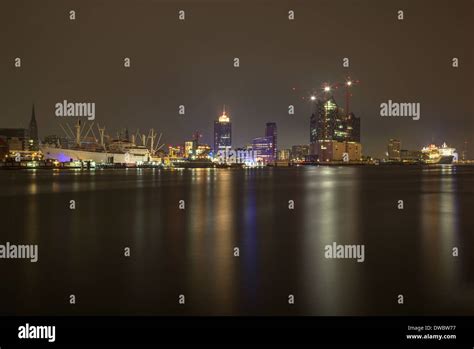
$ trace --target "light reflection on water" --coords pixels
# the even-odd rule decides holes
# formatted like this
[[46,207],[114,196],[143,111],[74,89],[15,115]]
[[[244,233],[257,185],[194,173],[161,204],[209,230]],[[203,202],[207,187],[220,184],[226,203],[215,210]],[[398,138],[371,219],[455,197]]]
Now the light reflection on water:
[[[1,307],[7,312],[66,313],[70,310],[55,299],[72,288],[87,299],[78,313],[124,314],[276,314],[343,315],[429,313],[474,314],[472,259],[465,257],[472,239],[469,234],[473,230],[474,170],[470,168],[442,167],[418,168],[311,167],[292,169],[200,169],[167,171],[150,169],[114,171],[47,171],[8,173],[2,172],[2,211],[9,217],[1,241],[40,243],[40,263],[32,265],[21,262],[0,265],[5,281],[14,286],[19,299],[27,299],[23,305],[9,299],[6,290],[0,291]],[[324,246],[334,242],[341,244],[365,244],[365,263],[358,263],[352,260],[331,260],[324,258]],[[402,310],[393,305],[393,296],[404,291],[411,302]],[[176,296],[185,293],[189,304],[186,308],[177,306]],[[287,295],[295,293],[297,304],[288,308]],[[402,213],[395,208],[398,199],[404,199],[405,208]],[[131,246],[132,258],[124,259],[124,246]],[[459,247],[460,258],[452,258],[452,247]],[[77,210],[69,210],[70,199],[76,200]],[[295,201],[295,211],[288,210],[289,199]],[[186,210],[178,209],[179,200],[185,200]],[[240,257],[234,257],[234,247],[240,247]],[[33,295],[43,299],[39,304]]]
[[339,260],[329,260],[324,257],[325,245],[332,245],[334,241],[338,244],[364,244],[358,235],[358,219],[359,215],[357,201],[359,200],[358,173],[352,168],[343,170],[331,167],[310,168],[305,172],[306,176],[305,205],[305,239],[303,243],[305,262],[306,279],[308,294],[308,298],[313,299],[312,312],[330,315],[335,313],[348,312],[352,306],[340,301],[350,288],[349,299],[356,295],[358,286],[357,277],[359,272],[356,264],[348,273],[346,263]]
[[459,195],[457,191],[457,180],[455,175],[455,167],[445,166],[446,167],[430,169],[424,172],[434,172],[441,173],[439,177],[422,176],[422,209],[421,213],[422,233],[422,248],[423,261],[426,271],[432,275],[429,287],[442,294],[447,295],[454,285],[459,283],[458,269],[460,264],[458,259],[453,257],[453,248],[456,247],[466,251],[459,243]]

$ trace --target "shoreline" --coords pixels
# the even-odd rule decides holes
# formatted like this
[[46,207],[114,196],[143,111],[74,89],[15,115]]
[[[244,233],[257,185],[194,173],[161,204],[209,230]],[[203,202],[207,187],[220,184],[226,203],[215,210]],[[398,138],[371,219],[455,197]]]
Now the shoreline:
[[272,165],[251,167],[237,166],[190,166],[174,167],[158,165],[147,165],[129,166],[125,165],[115,166],[105,166],[101,165],[97,166],[89,166],[85,165],[81,166],[74,165],[70,166],[56,166],[50,165],[28,166],[26,164],[16,163],[9,164],[1,163],[0,166],[0,170],[8,171],[33,170],[87,170],[87,171],[102,170],[144,169],[173,170],[200,169],[243,169],[247,170],[276,169],[292,169],[306,167],[377,167],[381,168],[394,167],[405,167],[409,168],[418,167],[430,168],[439,167],[474,167],[474,162],[467,163],[437,164],[409,163],[330,163],[296,164],[281,166]]

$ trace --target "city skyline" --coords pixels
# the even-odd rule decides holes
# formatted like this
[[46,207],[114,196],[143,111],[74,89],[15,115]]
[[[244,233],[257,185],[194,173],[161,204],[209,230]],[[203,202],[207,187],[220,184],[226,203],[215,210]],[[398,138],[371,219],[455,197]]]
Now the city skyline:
[[261,332],[267,341],[284,332],[292,344],[296,337],[285,328],[308,329],[313,341],[410,345],[471,345],[474,326],[474,260],[472,251],[474,220],[474,48],[469,37],[474,31],[474,0],[434,2],[429,0],[339,0],[99,0],[2,0],[0,6],[0,208],[3,213],[0,253],[1,347],[55,343],[61,347],[91,343],[91,337],[105,343],[163,342],[162,333],[187,332],[189,336],[172,336],[176,343],[184,337],[219,339],[211,331],[224,329],[230,333]]
[[[361,138],[365,154],[380,157],[384,155],[388,138],[399,138],[410,149],[418,149],[426,144],[446,142],[459,149],[465,140],[469,141],[469,153],[474,153],[474,124],[471,105],[474,93],[470,79],[473,75],[472,52],[461,34],[471,31],[473,25],[469,20],[468,2],[461,1],[448,8],[423,1],[408,6],[402,32],[391,4],[364,6],[349,3],[295,4],[296,20],[290,23],[287,18],[287,5],[279,2],[270,8],[261,3],[243,3],[185,5],[189,18],[180,24],[175,17],[176,5],[164,2],[128,8],[125,2],[116,2],[111,9],[105,3],[99,6],[84,3],[77,7],[77,20],[71,24],[65,17],[72,4],[57,5],[50,11],[39,11],[39,4],[30,4],[26,10],[7,2],[0,18],[12,34],[5,37],[1,58],[0,73],[9,84],[2,84],[0,110],[3,127],[26,127],[31,103],[35,103],[40,135],[61,134],[53,105],[63,100],[96,102],[97,121],[111,129],[159,129],[166,144],[177,144],[199,129],[204,143],[213,144],[213,122],[225,103],[233,119],[233,144],[240,146],[261,135],[261,125],[271,120],[279,125],[279,148],[290,148],[293,144],[307,144],[308,120],[312,106],[300,98],[325,82],[340,81],[350,74],[362,82],[352,90],[351,111],[363,119]],[[389,100],[421,103],[421,120],[380,117],[380,104]],[[326,12],[336,13],[345,26],[333,25]],[[14,68],[14,57],[22,57],[22,68]],[[123,68],[123,57],[130,57],[130,68]],[[37,21],[46,23],[40,32],[35,32]],[[459,67],[452,68],[452,57],[459,57]],[[249,21],[244,28],[239,21],[244,14]],[[343,67],[343,57],[350,57],[350,67]],[[295,115],[288,115],[288,105],[295,105]],[[108,30],[102,32],[103,22],[97,18],[106,18]],[[177,113],[180,105],[187,107],[184,116]],[[236,57],[240,58],[240,66],[235,68],[232,61]],[[136,20],[136,25],[123,27],[122,23]],[[342,106],[344,96],[340,93],[335,98]],[[59,52],[56,46],[58,41],[66,45]],[[146,42],[158,42],[155,46],[142,45]],[[223,26],[230,29],[223,32],[215,29]],[[368,19],[361,22],[352,19],[359,17]],[[260,26],[262,17],[266,18],[265,26]],[[318,23],[319,32],[315,33],[314,23]],[[375,24],[379,29],[376,33],[372,29]],[[22,31],[15,30],[20,23]]]
[[[224,104],[223,110],[215,120],[212,134],[213,138],[210,142],[207,142],[207,137],[203,137],[202,132],[202,128],[193,131],[191,135],[184,135],[181,141],[172,144],[167,142],[163,143],[171,148],[176,146],[184,148],[186,143],[195,140],[200,144],[209,145],[215,153],[220,149],[228,148],[239,149],[251,146],[255,147],[255,141],[260,140],[262,144],[267,142],[267,128],[265,131],[265,136],[259,136],[248,140],[242,144],[233,144],[232,139],[232,123],[230,119],[230,114],[226,112]],[[310,155],[318,152],[311,148],[316,139],[333,139],[333,136],[328,137],[325,130],[325,137],[316,137],[315,129],[322,126],[315,121],[315,116],[322,107],[329,102],[334,105],[336,114],[343,116],[346,110],[340,107],[336,102],[333,94],[329,94],[322,97],[315,98],[314,95],[308,97],[312,104],[312,112],[308,120],[309,142],[305,141],[287,146],[277,146],[276,142],[269,146],[273,148],[274,160],[277,160],[277,152],[281,150],[290,150],[294,147],[301,146],[308,146],[310,150]],[[368,154],[363,151],[363,143],[360,139],[360,118],[351,111],[346,119],[337,121],[343,123],[345,132],[348,124],[352,127],[355,126],[354,131],[350,131],[345,136],[337,135],[337,129],[334,135],[334,139],[340,141],[345,139],[351,142],[356,142],[362,145],[361,149],[356,148],[356,152],[357,156],[391,159],[390,150],[387,150],[387,143],[396,140],[404,145],[406,150],[406,143],[396,137],[388,137],[382,145],[379,151],[382,155],[376,156],[372,154]],[[58,139],[62,138],[72,140],[67,134],[39,134],[38,127],[36,121],[35,103],[33,104],[30,119],[27,126],[2,128],[5,130],[24,130],[26,136],[31,134],[33,127],[33,135],[32,139],[37,147],[37,141],[41,142],[47,139]],[[463,159],[470,159],[469,150],[471,144],[470,140],[459,141],[460,147],[455,148]],[[124,127],[117,130],[113,130],[108,136],[112,139],[123,139],[129,141],[132,137],[124,137],[124,131],[127,135],[130,131],[128,127]],[[218,133],[222,124],[226,127],[224,138],[228,138],[225,146],[216,148],[216,141],[222,137]],[[438,143],[433,140],[421,146],[424,147],[433,144],[441,145],[446,144],[446,140],[443,140]],[[273,124],[277,127],[276,122],[266,121],[265,125]],[[71,121],[81,120],[77,118]],[[334,126],[331,132],[335,131]],[[197,133],[199,137],[195,139]]]

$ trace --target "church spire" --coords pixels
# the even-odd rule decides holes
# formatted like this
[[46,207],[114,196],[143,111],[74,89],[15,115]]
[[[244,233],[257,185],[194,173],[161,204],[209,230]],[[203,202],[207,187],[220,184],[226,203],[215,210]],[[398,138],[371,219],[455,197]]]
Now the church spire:
[[32,112],[28,130],[29,139],[33,142],[32,147],[32,148],[36,148],[38,144],[38,130],[36,118],[35,113],[35,106],[33,102],[32,108]]

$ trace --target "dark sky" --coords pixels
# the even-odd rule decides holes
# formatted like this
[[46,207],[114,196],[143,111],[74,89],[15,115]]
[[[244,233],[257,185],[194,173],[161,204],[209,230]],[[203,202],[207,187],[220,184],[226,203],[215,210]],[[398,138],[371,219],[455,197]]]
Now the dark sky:
[[[233,145],[239,146],[264,133],[265,121],[276,121],[279,129],[279,148],[309,142],[310,105],[300,99],[325,82],[343,81],[348,74],[362,82],[353,89],[352,110],[362,119],[362,141],[365,155],[381,156],[385,151],[388,138],[399,137],[403,148],[418,148],[434,140],[437,144],[445,141],[459,149],[465,139],[470,140],[470,157],[474,157],[474,75],[473,62],[474,4],[472,0],[448,1],[318,1],[158,1],[144,0],[72,1],[2,0],[0,6],[0,127],[25,127],[30,117],[32,102],[36,103],[40,136],[61,132],[54,111],[54,104],[62,100],[96,102],[96,121],[105,125],[112,135],[121,127],[144,130],[153,127],[163,133],[163,141],[168,144],[181,143],[196,130],[201,131],[205,142],[212,143],[212,123],[226,103],[233,125]],[[380,116],[380,103],[388,101],[421,102],[421,120],[415,122],[409,118],[386,118]],[[177,21],[178,9],[186,10],[186,22]],[[20,70],[13,67],[14,57],[21,57],[23,66]],[[132,68],[123,68],[123,57],[131,57]],[[451,57],[459,57],[460,68],[451,68]],[[179,116],[177,110],[179,104],[186,105],[186,116]],[[77,21],[69,21],[69,9],[77,10]],[[342,57],[350,57],[350,69],[342,67]],[[288,116],[288,104],[296,105],[296,115]],[[288,9],[295,10],[295,21],[287,21]],[[405,21],[397,21],[398,9],[405,10]],[[241,68],[233,68],[233,57],[240,57]],[[336,94],[336,100],[344,106],[343,94]]]

